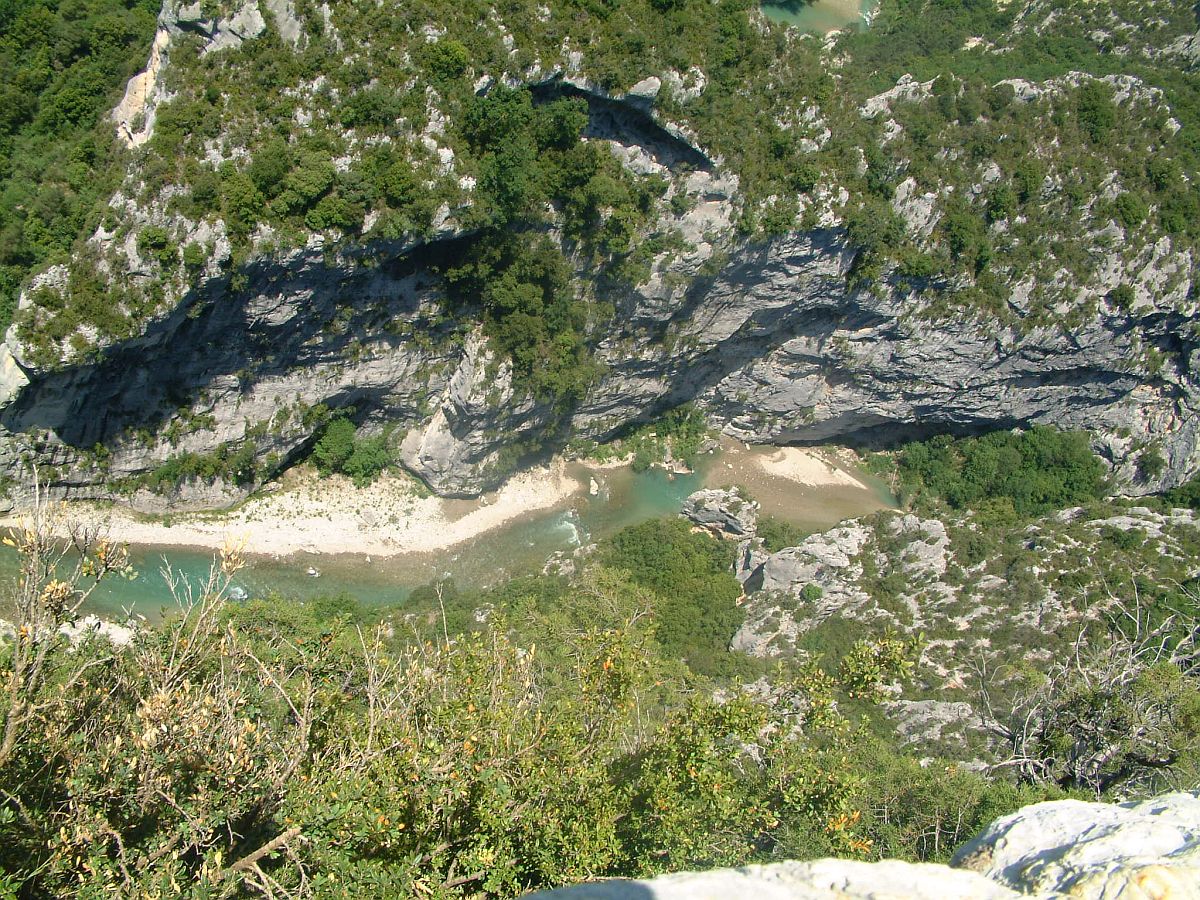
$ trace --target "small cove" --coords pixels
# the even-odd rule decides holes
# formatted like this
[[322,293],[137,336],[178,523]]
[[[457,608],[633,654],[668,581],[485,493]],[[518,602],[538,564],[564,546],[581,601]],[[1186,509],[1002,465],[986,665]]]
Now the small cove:
[[[413,588],[440,578],[451,578],[463,588],[487,587],[512,577],[539,572],[548,557],[558,550],[567,552],[648,519],[677,514],[686,496],[701,488],[741,485],[762,504],[763,512],[816,532],[846,518],[863,515],[894,504],[885,486],[857,470],[852,473],[868,486],[830,485],[815,487],[766,473],[758,460],[778,451],[771,447],[746,447],[727,439],[718,453],[701,458],[694,473],[672,476],[658,467],[638,474],[628,467],[600,468],[569,462],[568,473],[584,486],[595,480],[595,495],[584,489],[557,508],[530,513],[446,550],[381,557],[353,554],[296,553],[286,557],[250,556],[234,583],[252,597],[274,593],[299,600],[345,593],[371,606],[401,606]],[[190,582],[199,584],[212,564],[213,552],[200,548],[135,545],[129,548],[136,577],[100,585],[86,610],[114,620],[124,620],[126,610],[157,620],[170,600],[161,570],[165,565]],[[0,547],[0,579],[15,575],[16,552]]]

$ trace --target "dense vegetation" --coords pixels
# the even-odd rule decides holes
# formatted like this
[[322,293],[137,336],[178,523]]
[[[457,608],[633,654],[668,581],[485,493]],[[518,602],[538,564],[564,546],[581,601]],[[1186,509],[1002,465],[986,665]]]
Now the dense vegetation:
[[[933,316],[967,310],[1031,327],[1051,321],[1080,322],[1105,299],[1072,291],[1098,274],[1091,234],[1107,220],[1125,230],[1127,259],[1164,233],[1180,248],[1193,242],[1200,203],[1195,172],[1200,102],[1179,61],[1156,50],[1195,26],[1191,7],[1176,0],[1108,5],[997,4],[988,0],[884,0],[870,29],[838,38],[839,67],[831,68],[821,44],[759,19],[753,1],[592,3],[521,0],[496,11],[484,3],[425,3],[404,16],[355,4],[332,4],[328,20],[309,3],[296,6],[302,32],[293,47],[269,21],[264,35],[221,53],[201,54],[199,38],[177,39],[166,78],[176,98],[158,110],[153,140],[137,152],[123,189],[144,207],[196,221],[221,219],[234,244],[223,264],[232,276],[249,255],[302,244],[313,230],[344,240],[420,239],[444,210],[459,227],[485,232],[465,270],[458,304],[466,293],[527,389],[566,405],[590,382],[586,331],[607,318],[608,306],[569,274],[586,259],[616,279],[640,280],[679,244],[670,220],[696,203],[683,182],[688,164],[662,176],[634,177],[597,143],[576,140],[587,119],[581,100],[542,98],[503,83],[535,81],[578,49],[587,76],[614,92],[666,72],[702,72],[705,89],[693,99],[665,89],[655,101],[660,119],[683,124],[740,179],[740,229],[749,236],[813,226],[826,211],[843,220],[860,253],[851,277],[864,284],[887,276],[920,299],[913,307]],[[76,247],[71,283],[39,293],[22,335],[41,362],[131,333],[145,316],[189,286],[214,252],[177,224],[138,226],[139,254],[163,276],[157,288],[108,284],[76,242],[101,220],[98,205],[126,173],[105,128],[75,147],[74,130],[91,124],[150,37],[147,9],[91,0],[85,11],[27,13],[10,39],[13,84],[24,84],[40,47],[52,47],[49,71],[58,71],[34,115],[26,99],[10,106],[20,135],[51,134],[64,162],[10,180],[8,214],[23,236],[6,244],[8,297],[31,271]],[[889,206],[899,185],[907,179],[939,195],[940,223],[926,239],[906,228]],[[898,131],[886,133],[882,117],[862,118],[857,105],[906,74],[933,81],[932,96],[892,104]],[[1086,78],[1020,98],[1001,79],[1044,81],[1071,73],[1132,73],[1146,86],[1127,94]],[[1021,310],[1005,302],[1013,286],[1033,275],[1036,289]],[[1123,282],[1106,299],[1118,309],[1129,309],[1137,293]],[[827,191],[841,185],[849,202],[825,211]],[[553,249],[528,231],[556,227]],[[131,225],[109,215],[118,244]],[[474,290],[495,280],[507,284],[497,295]],[[251,238],[262,225],[270,231],[261,247]]]
[[360,487],[372,481],[375,477],[395,464],[391,446],[391,430],[369,437],[361,436],[353,422],[346,417],[336,417],[327,424],[322,435],[313,448],[311,457],[321,475],[346,474]]
[[683,520],[653,520],[642,525],[630,527],[617,534],[601,549],[599,558],[606,566],[627,571],[634,582],[652,591],[661,599],[654,612],[657,635],[664,654],[684,659],[694,671],[705,674],[730,671],[739,658],[728,651],[729,642],[742,620],[741,612],[735,603],[741,589],[732,575],[733,547],[705,535],[692,533]]
[[1062,432],[1045,426],[1018,432],[993,432],[981,437],[956,439],[946,436],[907,445],[898,453],[897,464],[901,494],[911,502],[924,503],[932,499],[941,499],[954,509],[986,509],[993,517],[1026,518],[1100,498],[1105,490],[1104,467],[1089,448],[1087,435],[1079,432]]
[[[918,765],[838,711],[848,694],[868,701],[911,668],[913,645],[881,633],[824,665],[817,659],[775,671],[767,699],[733,694],[712,700],[714,683],[684,667],[666,643],[704,645],[703,623],[661,616],[671,601],[649,588],[706,590],[720,554],[712,539],[656,524],[613,543],[606,559],[621,568],[590,568],[573,582],[545,579],[517,582],[481,599],[488,619],[445,612],[469,607],[446,585],[431,587],[405,620],[373,627],[375,617],[343,599],[297,604],[275,599],[227,606],[223,596],[240,560],[224,552],[210,579],[159,625],[141,630],[125,648],[94,637],[72,645],[56,631],[83,603],[95,578],[120,575],[127,566],[122,552],[77,530],[68,549],[49,539],[41,521],[12,537],[25,563],[21,589],[6,600],[18,619],[16,633],[0,642],[0,776],[0,884],[17,895],[169,893],[178,896],[501,896],[583,878],[826,854],[942,859],[983,822],[1045,793],[992,782],[961,769]],[[666,555],[652,546],[651,536],[673,545]]]
[[[124,157],[114,147],[112,124],[99,121],[115,104],[127,79],[145,63],[159,3],[155,0],[11,0],[0,5],[0,329],[6,328],[14,313],[18,291],[30,272],[53,262],[66,262],[79,237],[97,225],[96,207],[119,185]],[[76,302],[84,319],[101,314],[103,301],[86,302],[82,297]]]
[[765,549],[769,552],[773,553],[786,548],[797,546],[807,534],[805,530],[782,519],[771,515],[766,515],[759,519],[757,530],[757,536],[761,538]]

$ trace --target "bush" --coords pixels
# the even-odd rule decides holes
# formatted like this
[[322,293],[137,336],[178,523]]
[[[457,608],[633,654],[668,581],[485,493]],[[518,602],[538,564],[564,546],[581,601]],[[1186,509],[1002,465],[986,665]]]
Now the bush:
[[314,446],[310,456],[321,475],[344,474],[351,478],[358,487],[363,487],[394,464],[390,446],[390,433],[386,431],[380,435],[364,438],[358,435],[356,426],[347,418],[340,416],[331,420]]
[[183,248],[182,257],[185,267],[191,270],[197,270],[204,267],[207,261],[207,253],[205,247],[195,241],[187,243]]
[[1126,192],[1119,195],[1114,202],[1114,210],[1117,218],[1126,229],[1132,229],[1143,223],[1148,215],[1149,211],[1144,201],[1134,193]]
[[757,536],[763,539],[764,545],[768,552],[774,553],[786,548],[796,546],[810,533],[800,527],[773,516],[768,515],[760,518],[757,527]]
[[421,63],[435,81],[447,82],[460,77],[466,73],[470,60],[468,51],[458,40],[444,38],[435,42],[425,44],[419,56]]
[[1094,142],[1100,142],[1105,138],[1116,124],[1116,108],[1112,98],[1112,89],[1106,84],[1089,79],[1079,90],[1076,96],[1076,112],[1081,127]]
[[321,474],[341,473],[354,451],[357,428],[348,418],[339,417],[331,420],[327,425],[321,437],[316,443],[312,452],[312,458]]
[[172,263],[175,258],[175,247],[171,241],[170,234],[165,228],[157,226],[148,226],[139,233],[137,242],[139,253],[157,260],[164,265]]

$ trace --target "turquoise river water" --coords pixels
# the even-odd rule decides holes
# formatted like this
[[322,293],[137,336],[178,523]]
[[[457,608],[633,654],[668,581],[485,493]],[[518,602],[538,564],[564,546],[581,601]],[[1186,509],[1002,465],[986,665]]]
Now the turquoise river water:
[[[594,472],[574,463],[575,474],[585,485],[593,475],[600,486],[596,495],[580,494],[567,507],[530,514],[447,550],[374,559],[360,554],[296,554],[285,558],[251,557],[234,582],[251,597],[276,593],[300,599],[345,593],[369,605],[400,606],[413,588],[447,576],[463,587],[484,587],[518,575],[538,572],[552,552],[572,549],[648,519],[678,513],[685,497],[702,487],[740,484],[762,502],[763,511],[815,531],[892,504],[893,498],[883,485],[867,479],[870,487],[809,487],[765,474],[753,457],[773,452],[773,448],[738,448],[703,459],[694,474],[671,476],[657,468],[638,474],[625,467]],[[193,584],[202,580],[212,564],[212,551],[174,547],[130,546],[135,578],[102,584],[90,600],[89,611],[120,621],[128,610],[155,620],[170,602],[162,570],[166,566]],[[15,576],[16,551],[0,546],[0,583]]]

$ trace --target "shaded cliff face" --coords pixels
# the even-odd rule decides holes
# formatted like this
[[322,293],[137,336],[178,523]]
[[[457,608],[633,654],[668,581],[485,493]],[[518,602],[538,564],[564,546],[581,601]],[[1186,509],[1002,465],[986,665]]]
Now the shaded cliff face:
[[[495,485],[526,458],[561,448],[572,436],[604,441],[681,403],[694,402],[725,432],[748,441],[887,443],[934,431],[972,432],[1037,423],[1090,430],[1124,490],[1142,492],[1176,484],[1196,470],[1196,304],[1190,293],[1192,258],[1186,244],[1167,237],[1147,242],[1095,215],[1082,239],[1093,259],[1084,267],[994,265],[992,294],[1004,297],[1001,312],[940,303],[970,275],[916,275],[888,258],[867,260],[861,210],[895,221],[915,250],[932,255],[961,229],[946,199],[965,194],[982,205],[1000,169],[987,161],[925,193],[905,171],[904,131],[936,94],[933,84],[907,79],[849,112],[855,121],[877,127],[893,164],[863,157],[856,179],[884,169],[898,185],[863,204],[828,173],[790,197],[749,198],[738,173],[655,107],[660,91],[674,104],[703,101],[704,73],[647,78],[622,95],[605,92],[569,67],[528,79],[536,103],[576,97],[588,104],[584,139],[607,148],[634,177],[657,179],[665,191],[635,241],[670,236],[650,253],[645,272],[613,274],[552,217],[538,225],[574,268],[573,291],[613,312],[592,322],[587,341],[600,371],[583,398],[568,404],[529,395],[486,337],[481,310],[447,304],[442,273],[465,256],[476,237],[459,209],[439,209],[425,238],[339,242],[318,231],[299,250],[271,251],[270,233],[233,272],[229,231],[221,218],[191,220],[172,209],[170,188],[146,201],[127,191],[110,204],[127,221],[122,239],[101,227],[88,242],[115,285],[145,281],[148,251],[139,243],[151,227],[211,249],[201,274],[189,282],[163,264],[164,297],[129,338],[87,336],[92,348],[49,361],[23,338],[38,321],[37,292],[66,284],[66,272],[44,272],[23,298],[27,330],[11,329],[0,355],[0,472],[17,483],[28,480],[31,460],[63,495],[96,497],[126,494],[147,507],[227,504],[304,455],[334,412],[348,415],[370,432],[392,427],[401,461],[441,495],[472,495]],[[206,54],[249,42],[265,28],[261,15],[209,22],[195,9],[166,4],[148,73],[136,80],[115,116],[131,147],[150,141],[156,114],[171,99],[158,81],[175,42],[199,34]],[[1075,77],[1042,84],[1006,83],[1005,101],[1046,115],[1081,82]],[[801,151],[817,153],[839,126],[815,107],[786,111]],[[1122,76],[1103,83],[1121,103],[1161,114],[1161,96]],[[454,180],[455,153],[442,145],[448,127],[432,106],[426,139]],[[991,223],[997,244],[1017,234],[1024,217],[1011,214]],[[1045,172],[1031,192],[1053,206],[1062,178]],[[790,209],[788,227],[748,228],[747,218]],[[1155,474],[1137,471],[1137,459],[1150,447],[1167,463]],[[962,236],[963,254],[976,252],[981,232]]]
[[[355,420],[376,428],[395,422],[404,432],[402,461],[441,494],[466,496],[496,485],[531,448],[554,449],[568,434],[602,440],[678,404],[695,400],[726,433],[754,442],[888,441],[934,430],[976,431],[1034,423],[1092,430],[1122,475],[1132,477],[1134,448],[1158,440],[1168,464],[1161,483],[1174,483],[1191,471],[1197,450],[1194,340],[1184,337],[1189,320],[1180,313],[1101,317],[1074,331],[999,329],[986,323],[923,320],[906,290],[893,284],[855,291],[846,285],[853,254],[841,229],[824,229],[756,243],[727,239],[716,251],[728,258],[716,276],[703,275],[701,253],[675,260],[642,286],[611,289],[617,311],[595,352],[605,371],[586,398],[568,417],[513,390],[511,367],[491,353],[478,330],[441,315],[441,279],[430,267],[470,238],[455,237],[393,252],[381,262],[304,252],[253,265],[242,292],[214,281],[135,340],[107,349],[95,363],[37,374],[14,391],[0,418],[7,433],[6,472],[20,479],[17,448],[33,448],[42,464],[57,467],[59,486],[74,496],[105,496],[113,480],[148,472],[173,457],[250,447],[261,474],[224,473],[215,492],[201,478],[176,500],[224,502],[303,453],[324,421],[312,410],[353,408]],[[1127,363],[1145,341],[1168,350],[1170,363],[1150,378]],[[668,276],[682,271],[695,280],[672,292]]]

